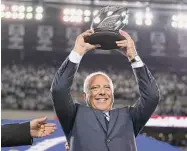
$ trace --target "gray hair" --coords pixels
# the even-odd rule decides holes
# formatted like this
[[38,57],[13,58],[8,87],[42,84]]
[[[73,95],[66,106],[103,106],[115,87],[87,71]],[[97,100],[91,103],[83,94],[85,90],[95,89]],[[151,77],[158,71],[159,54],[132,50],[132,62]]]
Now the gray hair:
[[83,91],[83,92],[87,93],[89,89],[89,82],[91,78],[97,75],[102,75],[106,77],[109,82],[110,88],[111,86],[112,94],[114,92],[114,88],[113,83],[111,79],[106,73],[99,71],[97,72],[96,72],[89,74],[86,78],[84,82]]

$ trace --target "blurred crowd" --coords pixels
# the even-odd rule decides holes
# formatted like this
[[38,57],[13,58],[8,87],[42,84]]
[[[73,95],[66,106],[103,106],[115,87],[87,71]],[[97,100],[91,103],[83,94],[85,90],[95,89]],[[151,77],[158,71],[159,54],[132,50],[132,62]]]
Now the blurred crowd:
[[[2,97],[2,105],[1,103],[3,109],[14,109],[37,110],[52,110],[52,103],[50,93],[50,87],[55,73],[58,68],[51,66],[41,65],[39,66],[27,65],[22,66],[22,65],[8,65],[6,66],[2,66],[2,76],[1,74],[2,82],[2,91],[1,89]],[[164,72],[155,72],[154,75],[157,80],[158,85],[160,89],[161,95],[161,102],[157,108],[154,114],[165,115],[187,115],[187,75],[183,74]],[[110,76],[113,81],[115,90],[115,107],[121,107],[127,105],[132,105],[136,101],[139,96],[138,87],[134,76],[132,71],[128,70],[122,71],[115,71],[108,68],[105,72]],[[75,78],[72,88],[72,95],[76,101],[84,103],[80,92],[82,92],[83,88],[83,83],[86,76],[93,71],[89,70],[79,70]]]

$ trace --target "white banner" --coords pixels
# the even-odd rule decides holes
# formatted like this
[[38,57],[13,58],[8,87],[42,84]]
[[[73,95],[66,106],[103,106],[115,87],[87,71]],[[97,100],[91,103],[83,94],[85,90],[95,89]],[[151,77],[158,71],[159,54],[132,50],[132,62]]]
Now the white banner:
[[40,51],[52,51],[52,39],[54,34],[53,27],[49,25],[42,25],[38,27],[37,34],[37,39],[38,37],[36,49]]
[[181,31],[179,32],[178,33],[178,37],[179,51],[179,56],[182,57],[187,57],[187,32],[185,31]]
[[164,33],[162,32],[157,31],[155,32],[151,32],[150,37],[152,49],[151,54],[153,56],[165,56],[165,48],[166,38]]
[[23,24],[10,24],[8,28],[8,48],[11,49],[24,49],[24,42],[25,28]]
[[65,34],[67,43],[66,47],[66,51],[70,52],[72,50],[76,40],[77,36],[82,33],[81,28],[79,27],[67,27],[66,30],[66,36]]

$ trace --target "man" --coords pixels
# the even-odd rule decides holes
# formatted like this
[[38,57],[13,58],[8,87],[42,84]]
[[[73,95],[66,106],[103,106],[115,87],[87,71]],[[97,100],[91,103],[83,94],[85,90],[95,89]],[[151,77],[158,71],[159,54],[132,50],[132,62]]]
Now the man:
[[96,49],[99,45],[93,45],[84,42],[84,37],[90,36],[93,32],[92,30],[88,30],[77,37],[73,51],[70,54],[62,64],[55,76],[51,89],[54,106],[57,115],[70,146],[70,151],[135,151],[137,150],[135,142],[135,138],[146,123],[155,109],[159,101],[159,92],[155,80],[146,66],[137,54],[134,43],[130,36],[125,31],[120,31],[120,34],[124,36],[126,40],[118,41],[116,43],[119,48],[123,49],[123,53],[131,63],[135,76],[139,86],[140,98],[133,107],[127,107],[116,109],[111,109],[114,101],[114,95],[113,84],[110,78],[105,74],[101,72],[97,72],[90,75],[85,79],[84,86],[84,97],[88,105],[86,106],[74,103],[70,94],[70,90],[72,83],[80,62],[85,53],[90,50]]
[[33,137],[42,137],[47,136],[54,132],[56,129],[56,124],[52,123],[45,123],[47,119],[47,117],[42,117],[44,118],[35,119],[29,122],[21,123],[7,124],[2,126],[1,129],[2,134],[1,137],[2,144],[0,145],[3,147],[7,147],[25,145],[31,145],[33,142]]

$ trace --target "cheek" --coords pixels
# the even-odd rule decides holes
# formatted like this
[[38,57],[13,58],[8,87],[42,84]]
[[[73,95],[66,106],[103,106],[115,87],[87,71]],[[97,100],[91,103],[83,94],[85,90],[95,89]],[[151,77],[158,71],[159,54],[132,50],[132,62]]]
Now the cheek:
[[113,95],[112,91],[108,91],[107,93],[108,97],[109,95],[112,99]]

